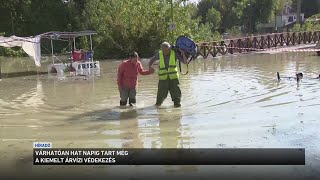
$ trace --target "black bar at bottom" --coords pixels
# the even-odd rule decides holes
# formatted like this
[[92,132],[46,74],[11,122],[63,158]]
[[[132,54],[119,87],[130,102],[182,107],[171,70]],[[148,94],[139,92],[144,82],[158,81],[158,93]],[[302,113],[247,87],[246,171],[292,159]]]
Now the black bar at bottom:
[[[264,149],[261,148],[257,149],[240,148],[236,149],[222,148],[217,149],[34,149],[34,165],[305,165],[305,149],[288,148]],[[86,156],[82,155],[78,156],[70,155],[68,156],[36,155],[35,151],[59,151],[121,151],[123,150],[128,152],[128,155],[124,156],[116,155],[112,156],[106,155],[94,155]],[[71,162],[67,163],[63,162],[57,163],[40,163],[35,161],[36,158],[40,159],[41,158],[77,158],[86,158],[114,158],[114,162],[97,161],[88,163],[84,162]],[[96,160],[98,159],[91,159]]]

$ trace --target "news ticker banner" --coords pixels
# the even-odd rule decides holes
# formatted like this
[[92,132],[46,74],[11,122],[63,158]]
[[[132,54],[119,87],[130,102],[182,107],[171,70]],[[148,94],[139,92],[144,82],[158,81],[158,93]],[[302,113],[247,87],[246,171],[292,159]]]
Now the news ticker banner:
[[287,149],[249,149],[242,148],[234,149],[222,148],[214,149],[85,149],[43,148],[38,149],[36,147],[33,151],[33,164],[36,165],[305,165],[305,149],[292,149],[294,148]]

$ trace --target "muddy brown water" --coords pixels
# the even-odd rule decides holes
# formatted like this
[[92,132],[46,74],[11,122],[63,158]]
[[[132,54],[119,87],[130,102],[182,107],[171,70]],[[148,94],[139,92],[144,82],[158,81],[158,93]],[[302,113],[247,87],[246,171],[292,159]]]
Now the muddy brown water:
[[[5,78],[0,83],[0,137],[1,161],[7,163],[7,167],[13,167],[11,171],[29,175],[33,172],[61,170],[72,172],[85,169],[87,174],[96,171],[111,174],[121,174],[121,168],[110,166],[79,167],[75,168],[61,167],[32,167],[32,142],[37,141],[53,142],[53,147],[62,148],[90,147],[143,148],[242,148],[256,147],[261,148],[293,147],[306,148],[306,166],[262,166],[258,167],[246,166],[184,166],[180,167],[172,166],[151,167],[139,166],[127,167],[127,172],[133,177],[141,177],[137,173],[149,168],[149,173],[143,173],[143,177],[150,178],[152,170],[173,176],[181,174],[191,177],[207,173],[216,175],[226,171],[233,176],[242,175],[248,178],[253,178],[260,174],[270,176],[277,174],[295,177],[303,177],[307,175],[311,177],[319,176],[320,158],[320,136],[319,132],[320,118],[320,81],[312,79],[320,74],[320,59],[312,53],[282,53],[278,54],[253,54],[204,59],[198,59],[189,65],[189,75],[180,76],[182,95],[182,108],[174,108],[169,96],[161,108],[154,107],[157,89],[157,75],[140,76],[136,108],[118,108],[119,96],[116,84],[116,72],[120,61],[101,61],[102,77],[98,79],[63,81],[50,77],[46,74]],[[2,73],[24,72],[36,70],[30,58],[2,58]],[[281,83],[277,83],[276,72],[284,76],[293,76],[297,72],[304,72],[304,78],[298,85],[295,80],[282,79]],[[143,60],[143,64],[146,68],[147,60]],[[46,64],[40,69],[45,70]],[[183,72],[187,67],[183,66]]]

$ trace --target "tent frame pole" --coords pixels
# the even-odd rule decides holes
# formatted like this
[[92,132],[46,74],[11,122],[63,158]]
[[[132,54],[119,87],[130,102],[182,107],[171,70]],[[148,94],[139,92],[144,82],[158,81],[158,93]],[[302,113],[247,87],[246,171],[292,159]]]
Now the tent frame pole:
[[76,50],[76,41],[74,37],[73,40],[73,44],[74,48],[73,46],[75,52]]
[[[92,35],[90,35],[90,48],[91,52],[93,52],[93,48]],[[93,63],[93,54],[91,59],[92,61]]]
[[53,40],[51,38],[51,53],[53,62],[53,66],[55,61],[54,60],[54,53],[53,44]]

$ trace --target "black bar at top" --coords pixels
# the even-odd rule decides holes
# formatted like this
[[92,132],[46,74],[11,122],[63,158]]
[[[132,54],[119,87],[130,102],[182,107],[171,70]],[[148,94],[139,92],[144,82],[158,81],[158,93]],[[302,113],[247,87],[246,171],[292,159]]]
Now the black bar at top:
[[254,149],[244,148],[229,148],[207,149],[95,149],[97,148],[89,149],[62,149],[55,148],[51,149],[34,149],[34,165],[90,165],[87,163],[55,163],[43,164],[35,163],[35,158],[59,158],[61,157],[66,158],[67,156],[41,156],[35,154],[35,151],[73,151],[77,150],[86,151],[116,151],[123,150],[128,151],[128,156],[105,156],[101,155],[97,156],[92,155],[90,156],[69,156],[67,157],[75,157],[84,158],[88,157],[93,158],[107,158],[111,157],[116,159],[116,162],[108,164],[103,163],[89,164],[92,165],[305,165],[305,149],[301,148],[258,148]]

